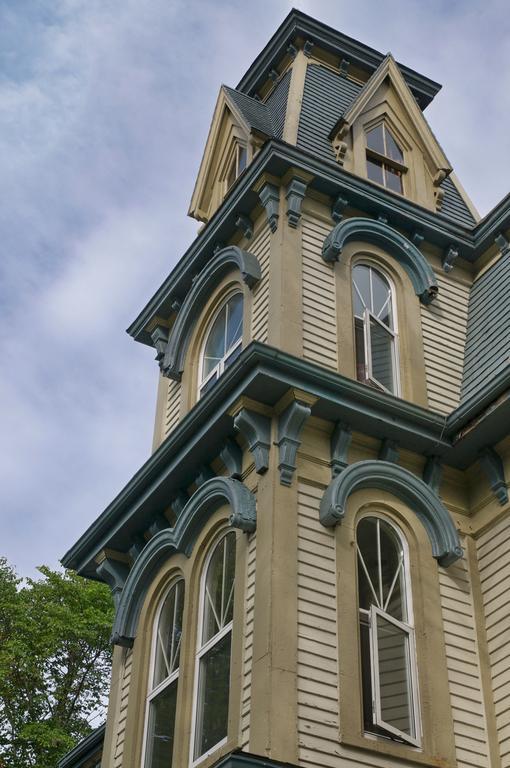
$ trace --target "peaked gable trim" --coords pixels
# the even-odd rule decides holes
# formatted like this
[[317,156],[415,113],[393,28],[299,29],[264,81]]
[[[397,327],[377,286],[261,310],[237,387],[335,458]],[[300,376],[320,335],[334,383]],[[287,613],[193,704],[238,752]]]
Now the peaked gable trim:
[[445,155],[409,88],[393,56],[388,54],[361,90],[348,109],[336,124],[330,134],[330,138],[334,138],[338,133],[345,134],[359,117],[372,98],[383,84],[386,78],[389,79],[420,138],[436,170],[433,181],[436,186],[452,171],[452,167]]
[[325,492],[320,505],[320,522],[327,527],[332,527],[341,522],[344,516],[348,497],[357,490],[368,488],[375,488],[393,493],[414,511],[426,530],[432,547],[432,554],[442,566],[449,566],[463,555],[458,534],[451,516],[438,497],[425,482],[402,467],[391,462],[380,460],[363,460],[349,466],[331,482]]

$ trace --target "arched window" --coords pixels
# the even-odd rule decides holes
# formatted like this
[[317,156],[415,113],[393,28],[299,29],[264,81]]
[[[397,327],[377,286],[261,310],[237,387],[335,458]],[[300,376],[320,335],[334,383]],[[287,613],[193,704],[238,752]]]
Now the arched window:
[[368,178],[398,193],[403,193],[402,176],[406,170],[403,153],[390,131],[384,123],[380,124],[366,132],[367,158],[367,174]]
[[163,600],[155,621],[149,686],[146,709],[145,756],[144,768],[158,768],[163,765],[167,768],[171,768],[174,742],[174,734],[182,629],[182,623],[184,596],[184,580],[181,579],[173,583]]
[[211,388],[227,367],[233,363],[240,353],[242,345],[243,321],[243,295],[239,292],[230,296],[217,313],[207,334],[201,358],[199,396],[201,396]]
[[399,392],[397,370],[397,324],[392,289],[385,276],[371,266],[357,263],[352,270],[355,339],[356,374],[357,380],[395,394]]
[[415,643],[407,548],[399,530],[382,517],[363,517],[357,525],[358,594],[361,670],[363,705],[363,719],[365,731],[419,746],[421,740],[417,683]]
[[236,538],[235,532],[229,532],[216,544],[205,566],[201,587],[201,619],[199,624],[195,679],[194,735],[192,741],[192,762],[196,762],[224,742],[227,736],[230,677],[231,644],[234,602]]

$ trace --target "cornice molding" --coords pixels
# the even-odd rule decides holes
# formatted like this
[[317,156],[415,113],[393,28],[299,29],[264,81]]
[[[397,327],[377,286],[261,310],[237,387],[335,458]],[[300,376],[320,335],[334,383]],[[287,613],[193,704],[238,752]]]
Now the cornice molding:
[[115,644],[131,646],[136,635],[138,620],[147,591],[159,569],[168,557],[177,552],[190,556],[197,537],[207,520],[217,508],[224,504],[228,504],[232,510],[229,520],[230,525],[246,532],[253,532],[256,527],[256,501],[252,493],[240,482],[231,478],[216,477],[207,481],[197,489],[188,502],[179,517],[174,528],[162,530],[150,539],[134,563],[126,579],[117,603],[117,609],[114,622],[112,639]]
[[234,266],[240,271],[242,279],[250,289],[261,279],[261,268],[256,256],[236,246],[229,246],[217,251],[207,265],[198,275],[178,312],[175,322],[170,332],[161,368],[164,375],[175,380],[180,380],[191,334],[196,320],[211,291],[216,285],[220,277]]
[[456,528],[450,515],[437,496],[428,485],[404,468],[390,462],[378,460],[366,460],[350,465],[333,480],[324,493],[320,506],[320,522],[326,527],[333,527],[341,522],[345,514],[346,503],[350,495],[359,489],[374,488],[392,493],[409,506],[416,514],[426,529],[432,548],[432,553],[442,567],[450,565],[462,556],[462,550]]
[[344,247],[349,241],[358,240],[371,243],[379,246],[384,249],[398,261],[406,271],[421,302],[427,305],[434,299],[438,292],[438,286],[436,278],[432,269],[425,257],[411,241],[383,221],[359,217],[352,217],[341,221],[332,230],[324,241],[322,252],[323,259],[327,262],[338,261]]

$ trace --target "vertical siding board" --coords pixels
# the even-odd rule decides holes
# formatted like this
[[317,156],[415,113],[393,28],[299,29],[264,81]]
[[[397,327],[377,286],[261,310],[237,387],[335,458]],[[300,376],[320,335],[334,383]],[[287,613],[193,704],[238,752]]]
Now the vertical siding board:
[[507,516],[479,538],[477,545],[478,563],[485,619],[496,724],[502,768],[510,768],[510,666],[508,662],[508,648],[510,644],[510,609],[508,601],[508,593],[510,589],[510,569],[504,566],[510,561],[510,517]]
[[421,305],[421,315],[424,351],[429,407],[433,410],[447,414],[459,404],[462,381],[466,335],[469,287],[455,283],[438,273],[439,294],[436,300],[427,306]]
[[303,355],[305,359],[336,370],[338,369],[337,345],[337,331],[335,277],[332,266],[324,262],[320,255],[324,239],[332,227],[304,215],[302,225],[303,251]]
[[250,540],[248,550],[245,607],[245,620],[243,662],[243,675],[241,709],[241,748],[249,750],[250,726],[252,658],[253,654],[253,622],[255,587],[256,553],[256,537],[254,533]]
[[338,734],[338,695],[335,564],[334,537],[320,525],[318,512],[322,490],[301,483],[298,489],[298,701],[298,731],[300,764],[308,766],[315,765],[326,765],[325,756],[339,755]]
[[250,245],[249,251],[258,257],[261,269],[261,279],[255,287],[253,291],[253,303],[251,325],[251,334],[252,340],[256,340],[262,342],[267,342],[268,332],[269,277],[270,245],[270,230],[266,224]]
[[463,559],[447,569],[441,568],[439,572],[444,634],[446,649],[448,677],[458,768],[467,768],[471,766],[485,768],[489,766],[487,735],[480,669],[478,645],[469,570],[467,560]]
[[123,762],[127,709],[132,666],[132,649],[127,649],[122,672],[122,678],[120,690],[120,704],[118,722],[116,730],[113,768],[120,768]]

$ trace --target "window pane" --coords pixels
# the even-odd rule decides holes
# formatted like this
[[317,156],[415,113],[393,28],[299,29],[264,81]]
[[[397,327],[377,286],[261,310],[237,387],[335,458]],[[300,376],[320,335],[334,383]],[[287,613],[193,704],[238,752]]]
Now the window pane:
[[247,151],[245,147],[240,146],[238,150],[238,175],[240,175],[245,168],[247,164]]
[[375,270],[371,270],[372,281],[373,303],[372,312],[377,318],[390,327],[392,327],[391,312],[391,292],[389,284],[381,274]]
[[224,636],[200,659],[198,703],[194,758],[198,758],[227,736],[228,716],[228,705],[230,681],[230,661],[231,631]]
[[214,385],[217,382],[218,378],[218,373],[216,372],[215,374],[211,376],[206,383],[201,386],[200,391],[200,395],[202,395],[209,391]]
[[377,162],[371,159],[367,159],[367,174],[368,178],[384,186],[384,180],[383,176],[382,163]]
[[204,608],[204,615],[202,635],[202,646],[232,620],[233,614],[234,586],[235,558],[235,533],[231,532],[218,543],[210,561],[205,581]]
[[149,718],[147,734],[146,759],[145,768],[170,768],[172,764],[177,688],[177,680],[169,685],[149,703]]
[[358,298],[358,300],[361,304],[355,305],[355,310],[357,306],[362,310],[358,313],[356,310],[355,314],[362,316],[365,308],[371,309],[370,275],[370,268],[363,265],[356,265],[353,269],[354,296]]
[[203,369],[202,378],[206,378],[211,371],[215,368],[224,356],[225,352],[225,336],[226,314],[226,306],[221,310],[213,324],[208,336],[204,353]]
[[414,738],[413,728],[412,703],[411,692],[412,688],[409,673],[409,638],[406,632],[385,619],[376,613],[377,628],[378,670],[378,680],[380,692],[380,704],[382,721],[387,724]]
[[393,380],[393,336],[388,332],[378,323],[371,318],[370,321],[370,351],[372,371],[373,377],[389,391],[393,392],[394,387]]
[[389,130],[385,127],[386,146],[386,150],[385,155],[391,159],[403,164],[403,156],[402,152],[393,137]]
[[358,583],[359,607],[364,609],[369,610],[372,604],[379,605],[378,548],[377,531],[378,519],[374,518],[366,517],[359,522],[357,529],[358,563]]
[[184,587],[184,583],[181,579],[170,589],[162,608],[156,632],[156,651],[152,689],[179,668],[179,662],[182,628],[182,622]]
[[224,362],[224,364],[225,368],[232,364],[237,358],[240,354],[242,350],[242,348],[241,344],[238,344],[234,349],[226,358]]
[[367,146],[371,149],[383,155],[385,154],[383,134],[383,125],[381,124],[373,129],[367,132]]
[[230,188],[234,183],[236,179],[236,164],[235,157],[234,159],[229,170],[227,177],[227,189],[231,189]]
[[383,600],[383,610],[398,620],[407,620],[406,612],[403,603],[404,594],[403,573],[403,555],[402,544],[391,527],[384,520],[379,520],[380,532],[381,569]]
[[384,165],[386,182],[385,186],[390,189],[399,193],[402,193],[402,187],[401,172],[386,165]]
[[356,377],[358,381],[364,382],[367,378],[367,368],[365,356],[364,331],[364,321],[357,318],[355,320],[355,343],[356,365]]
[[363,708],[363,722],[364,730],[369,731],[373,731],[373,718],[372,703],[373,697],[372,692],[371,671],[370,639],[369,634],[368,617],[363,616],[360,620],[360,645],[361,661]]
[[227,317],[226,340],[226,345],[225,353],[236,343],[235,342],[241,338],[243,325],[243,298],[241,294],[236,294],[227,302]]

